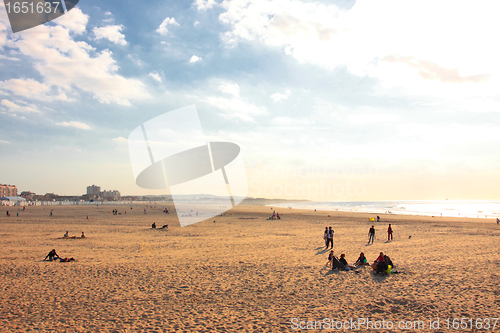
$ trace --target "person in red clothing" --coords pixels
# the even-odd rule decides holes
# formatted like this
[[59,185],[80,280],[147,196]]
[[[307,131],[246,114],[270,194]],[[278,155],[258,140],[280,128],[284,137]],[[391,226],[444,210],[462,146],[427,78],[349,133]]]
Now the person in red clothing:
[[391,225],[392,224],[389,224],[388,229],[388,242],[389,240],[392,241],[393,239],[393,231]]
[[376,273],[384,273],[387,269],[388,268],[383,252],[380,252],[380,254],[376,261]]

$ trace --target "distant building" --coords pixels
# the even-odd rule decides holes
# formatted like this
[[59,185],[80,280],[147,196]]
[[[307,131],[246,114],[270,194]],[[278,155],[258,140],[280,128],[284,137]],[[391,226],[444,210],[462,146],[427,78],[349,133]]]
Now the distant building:
[[98,197],[100,195],[101,191],[101,187],[99,186],[92,185],[87,187],[87,195],[89,196],[93,196]]
[[28,191],[22,191],[24,192],[20,192],[22,193],[19,195],[27,200],[33,200],[36,195],[35,193]]
[[26,199],[21,197],[17,197],[17,196],[15,197],[0,197],[0,205],[4,206],[23,205],[26,203]]
[[0,197],[16,197],[18,196],[17,191],[17,187],[14,185],[0,184]]
[[101,198],[108,200],[119,200],[121,196],[119,191],[113,190],[107,191],[105,190],[100,193]]

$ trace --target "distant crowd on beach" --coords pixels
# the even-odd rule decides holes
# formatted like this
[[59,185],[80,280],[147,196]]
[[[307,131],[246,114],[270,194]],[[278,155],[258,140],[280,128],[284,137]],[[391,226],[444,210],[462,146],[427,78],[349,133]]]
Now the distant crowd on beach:
[[[269,217],[268,220],[280,220],[281,218],[279,213],[276,213],[276,212],[274,209],[273,212],[272,216]],[[272,211],[272,206],[271,209]]]

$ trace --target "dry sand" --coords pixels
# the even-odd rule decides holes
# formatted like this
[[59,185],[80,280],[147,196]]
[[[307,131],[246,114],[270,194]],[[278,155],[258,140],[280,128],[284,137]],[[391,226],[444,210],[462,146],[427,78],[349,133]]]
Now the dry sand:
[[[294,331],[300,320],[305,328],[308,320],[364,318],[394,322],[394,330],[381,329],[377,332],[396,331],[399,321],[424,320],[425,328],[416,331],[451,332],[442,319],[499,317],[500,283],[499,243],[500,227],[493,220],[381,215],[383,222],[369,222],[370,214],[307,211],[279,209],[283,220],[265,220],[272,212],[268,206],[239,206],[224,216],[183,228],[179,227],[175,216],[162,213],[164,203],[143,213],[144,206],[77,206],[29,207],[17,217],[18,207],[0,207],[0,332],[46,331],[59,332],[195,332],[199,331],[220,332]],[[372,262],[380,251],[390,255],[400,273],[387,276],[375,276],[366,268],[357,273],[324,269],[328,252],[324,250],[323,229],[330,224],[335,231],[334,246],[335,254],[345,253],[350,264],[362,250]],[[53,247],[62,257],[75,257],[76,262],[66,263],[41,261]],[[377,238],[374,245],[366,245],[370,224],[376,224]],[[387,223],[393,224],[395,241],[386,244]],[[60,239],[68,229],[71,236],[78,236],[85,230],[87,239]],[[440,317],[440,330],[429,329],[429,319]],[[169,223],[169,231],[150,229],[153,222],[159,226]],[[108,212],[115,208],[123,215],[115,216]],[[356,327],[352,332],[376,330]],[[479,331],[469,326],[464,331]],[[55,215],[48,217],[52,207]],[[4,216],[7,209],[12,217]]]

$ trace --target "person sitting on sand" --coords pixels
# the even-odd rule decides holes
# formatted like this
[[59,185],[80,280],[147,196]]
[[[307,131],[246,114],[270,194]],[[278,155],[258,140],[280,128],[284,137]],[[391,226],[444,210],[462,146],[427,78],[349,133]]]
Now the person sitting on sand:
[[60,259],[59,255],[57,254],[55,249],[52,249],[44,259],[44,261],[47,260],[48,257],[49,261],[53,261],[55,259]]
[[154,221],[151,227],[151,228],[156,229],[156,224]]
[[81,238],[86,238],[86,237],[83,231],[82,232]]
[[354,265],[349,265],[347,262],[345,258],[345,254],[343,252],[340,256],[339,262],[344,266],[344,268],[354,269],[358,267]]
[[390,257],[386,255],[384,255],[384,260],[388,267],[389,265],[393,267],[394,267],[393,263]]
[[[380,254],[376,261],[376,268],[375,266],[376,273],[382,273],[386,271],[388,267],[386,262],[385,259],[383,252],[380,252]],[[373,268],[373,265],[372,266]]]
[[328,258],[328,262],[326,263],[325,267],[332,266],[333,261],[334,251],[332,251],[334,250],[330,251]]
[[66,232],[63,237],[64,238],[69,238],[69,231],[66,231]]
[[339,260],[341,264],[342,264],[345,268],[348,264],[345,258],[345,254],[343,252],[340,256]]
[[363,252],[361,252],[357,260],[354,265],[358,267],[360,266],[369,265],[365,256]]

